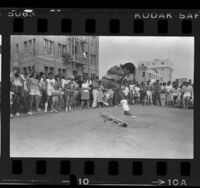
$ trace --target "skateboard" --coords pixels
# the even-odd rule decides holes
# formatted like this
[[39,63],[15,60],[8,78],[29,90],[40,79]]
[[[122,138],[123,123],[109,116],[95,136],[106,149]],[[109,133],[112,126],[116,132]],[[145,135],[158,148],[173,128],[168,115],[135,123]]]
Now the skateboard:
[[116,124],[122,127],[127,127],[128,126],[127,123],[117,118],[105,113],[101,112],[100,114],[100,118],[101,116],[104,120],[104,122],[111,121]]

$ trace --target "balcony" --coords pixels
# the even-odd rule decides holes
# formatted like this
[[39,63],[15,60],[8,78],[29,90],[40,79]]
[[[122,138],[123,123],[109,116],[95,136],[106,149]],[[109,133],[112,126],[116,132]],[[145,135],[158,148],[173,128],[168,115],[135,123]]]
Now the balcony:
[[88,60],[88,58],[83,58],[82,56],[78,55],[71,55],[73,56],[69,56],[69,58],[67,62],[73,63],[80,64],[82,65],[87,64]]

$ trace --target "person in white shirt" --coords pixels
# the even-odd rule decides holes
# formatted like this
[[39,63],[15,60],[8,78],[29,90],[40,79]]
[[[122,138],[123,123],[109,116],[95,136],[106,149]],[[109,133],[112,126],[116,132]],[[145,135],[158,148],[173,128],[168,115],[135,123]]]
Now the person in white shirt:
[[81,108],[80,106],[81,110],[85,101],[87,104],[87,108],[89,108],[89,92],[90,88],[88,83],[86,79],[84,79],[84,81],[81,87]]
[[133,79],[131,82],[130,80],[129,89],[130,93],[129,98],[129,102],[131,105],[134,104],[134,96],[135,92],[134,94],[135,90],[134,89],[135,85]]
[[54,90],[55,80],[53,77],[53,73],[50,72],[48,75],[48,79],[46,79],[46,93],[47,95],[45,105],[45,112],[47,112],[48,108],[48,104],[50,100]]
[[183,95],[183,107],[184,109],[188,109],[190,99],[192,98],[193,94],[193,88],[190,84],[189,86],[189,82],[186,82],[184,86],[182,87]]

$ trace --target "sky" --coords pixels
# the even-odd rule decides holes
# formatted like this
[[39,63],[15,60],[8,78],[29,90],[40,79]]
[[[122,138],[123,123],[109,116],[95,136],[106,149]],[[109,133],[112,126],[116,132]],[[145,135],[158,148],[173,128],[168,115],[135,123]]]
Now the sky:
[[99,36],[99,76],[102,77],[110,67],[128,62],[133,62],[137,68],[138,61],[150,61],[156,59],[160,59],[164,60],[168,59],[168,53],[169,55],[169,60],[172,61],[174,70],[173,75],[173,79],[186,77],[193,80],[194,70],[194,37],[147,37],[125,36]]

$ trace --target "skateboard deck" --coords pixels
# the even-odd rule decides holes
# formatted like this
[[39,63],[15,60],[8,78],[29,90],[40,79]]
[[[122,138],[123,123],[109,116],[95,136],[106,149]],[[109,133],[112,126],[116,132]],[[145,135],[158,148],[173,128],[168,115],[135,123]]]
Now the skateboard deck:
[[116,124],[122,127],[127,127],[128,125],[126,122],[119,119],[108,114],[101,112],[100,114],[100,118],[101,116],[104,120],[104,122],[109,121],[111,121]]

